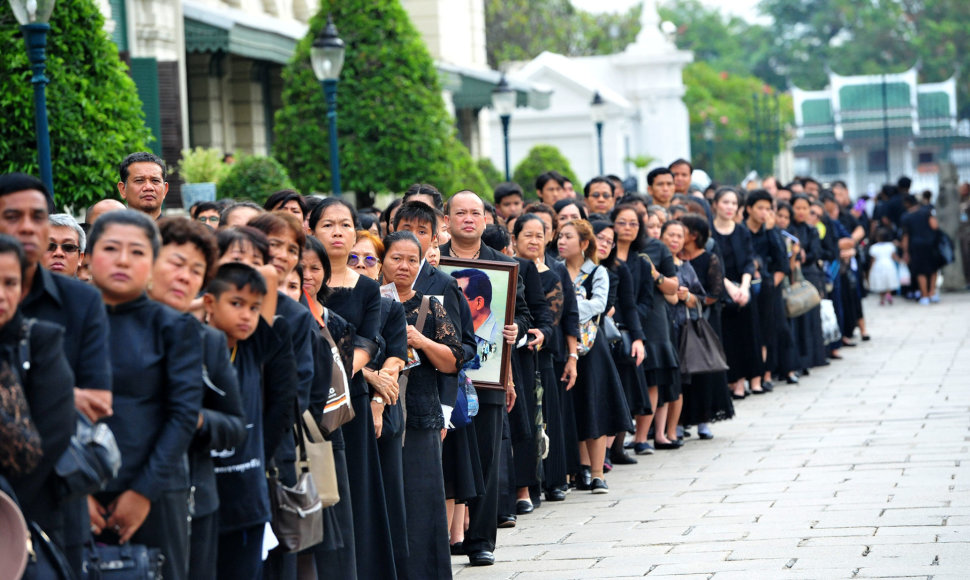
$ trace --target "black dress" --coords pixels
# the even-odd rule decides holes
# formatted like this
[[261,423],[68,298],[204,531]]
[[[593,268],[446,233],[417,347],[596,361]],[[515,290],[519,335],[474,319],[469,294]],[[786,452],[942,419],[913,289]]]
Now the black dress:
[[[420,364],[410,369],[405,396],[406,414],[406,431],[403,450],[404,464],[404,485],[407,520],[407,538],[409,554],[406,567],[408,578],[451,578],[451,562],[441,459],[441,431],[445,425],[439,394],[439,382],[456,380],[455,375],[439,372],[424,353],[418,349]],[[449,348],[458,366],[462,363],[463,352],[460,338],[441,304],[432,296],[422,335]],[[416,291],[414,296],[403,304],[408,325],[416,326],[423,295]]]
[[666,246],[657,240],[649,239],[641,255],[631,248],[626,265],[630,271],[634,286],[637,290],[636,303],[645,337],[645,358],[643,366],[647,387],[660,387],[658,405],[673,399],[669,390],[679,379],[679,363],[676,349],[671,340],[664,298],[652,278],[650,258],[660,274],[670,278],[676,275],[672,254]]
[[[342,427],[348,460],[348,475],[352,493],[357,572],[358,578],[396,578],[393,547],[379,456],[371,411],[369,390],[360,372],[351,379],[350,389],[355,418]],[[333,288],[325,306],[332,310],[356,328],[357,345],[361,339],[375,343],[380,330],[380,291],[376,281],[360,276],[354,288]]]
[[[761,342],[756,300],[754,295],[744,307],[740,307],[732,301],[725,306],[722,312],[722,330],[724,347],[729,369],[727,373],[728,381],[732,383],[742,379],[750,379],[764,375],[764,363],[761,351]],[[712,236],[720,248],[724,267],[725,278],[739,285],[744,274],[749,274],[753,280],[755,273],[755,258],[750,231],[740,225],[735,225],[731,234],[722,234],[712,227]]]
[[[392,537],[399,578],[404,576],[404,565],[407,561],[408,553],[408,546],[404,489],[402,438],[404,431],[402,406],[398,404],[392,405],[386,404],[383,411],[381,435],[377,442],[380,456],[382,473],[389,518],[392,530],[400,530],[400,533]],[[407,361],[407,347],[406,320],[404,310],[400,302],[381,296],[381,327],[378,352],[367,366],[373,370],[380,370],[387,358],[394,357]]]
[[[646,341],[641,321],[637,311],[636,295],[637,289],[629,269],[624,263],[618,263],[611,273],[611,288],[615,284],[616,303],[613,317],[618,327],[629,332],[632,340]],[[642,363],[639,367],[625,355],[621,356],[614,352],[613,357],[632,415],[652,415],[652,409],[648,396],[646,379]],[[615,292],[611,289],[611,295]]]
[[[821,308],[817,306],[805,314],[791,320],[793,333],[799,356],[799,369],[805,369],[826,364],[826,352],[821,327]],[[806,255],[801,267],[804,278],[814,285],[821,295],[825,296],[826,275],[818,265],[823,253],[817,228],[804,223],[798,223],[793,220],[787,231],[799,239],[801,249]]]
[[[577,368],[578,376],[573,390],[573,408],[576,421],[578,441],[584,441],[625,431],[633,431],[631,415],[607,342],[602,332],[597,332],[596,337],[588,353],[580,358]],[[600,267],[587,260],[577,277],[573,280],[581,322],[596,318],[605,310],[609,285],[608,274],[605,268]]]
[[[684,425],[694,425],[733,418],[735,412],[727,381],[726,373],[722,372],[692,375],[689,385],[685,385],[683,391],[684,399],[680,422]],[[689,261],[699,280],[709,297],[719,299],[724,290],[723,285],[723,272],[719,258],[714,254],[706,251]],[[721,304],[719,300],[709,306],[705,312],[712,327],[720,335],[721,326],[720,321]]]
[[937,233],[930,225],[930,219],[933,211],[928,208],[920,207],[918,209],[905,213],[900,219],[901,230],[908,236],[909,269],[914,277],[920,275],[928,276],[936,272],[939,268],[939,261],[936,248]]
[[562,416],[562,394],[563,389],[555,370],[554,359],[564,340],[560,323],[562,318],[564,305],[564,293],[562,279],[556,269],[549,268],[539,274],[552,319],[552,336],[538,353],[538,364],[543,388],[542,409],[546,435],[549,439],[548,446],[549,453],[543,463],[543,487],[548,490],[560,488],[566,484],[567,469],[566,458],[566,440],[564,436]]

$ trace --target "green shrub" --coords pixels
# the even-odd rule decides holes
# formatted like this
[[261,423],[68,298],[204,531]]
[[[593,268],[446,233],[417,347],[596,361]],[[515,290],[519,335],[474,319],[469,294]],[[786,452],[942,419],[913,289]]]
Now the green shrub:
[[[147,128],[135,85],[118,56],[118,49],[103,29],[103,16],[92,0],[74,0],[69,2],[58,2],[52,13],[47,41],[47,106],[49,119],[53,180],[56,206],[86,206],[116,192],[118,165],[130,151],[147,151],[151,135]],[[0,150],[0,173],[20,171],[39,176],[34,123],[33,91],[25,44],[7,1],[0,3]]]
[[284,167],[272,157],[255,156],[244,156],[231,165],[228,173],[220,183],[217,192],[219,198],[229,198],[239,200],[251,200],[262,205],[273,192],[294,187]]
[[371,205],[373,192],[401,192],[415,182],[432,183],[446,194],[485,181],[458,140],[441,95],[441,84],[432,59],[422,39],[398,0],[321,0],[319,13],[311,19],[307,35],[299,42],[294,56],[283,72],[283,107],[276,113],[274,154],[292,174],[299,190],[329,192],[331,182],[326,108],[323,92],[312,71],[309,56],[311,42],[326,24],[326,14],[331,14],[347,49],[338,87],[338,128],[342,189],[357,193],[358,207]]
[[503,173],[497,168],[495,166],[489,158],[484,157],[477,160],[476,164],[490,186],[494,189],[496,186],[505,181]]
[[223,155],[219,149],[197,147],[193,149],[183,149],[181,153],[182,157],[177,166],[178,174],[184,183],[190,184],[199,183],[219,183],[226,175],[232,167],[223,163]]
[[529,153],[516,167],[513,174],[513,181],[519,184],[529,199],[535,199],[535,179],[540,175],[549,171],[556,171],[571,181],[577,191],[581,190],[584,184],[577,179],[568,161],[557,148],[551,145],[535,145]]

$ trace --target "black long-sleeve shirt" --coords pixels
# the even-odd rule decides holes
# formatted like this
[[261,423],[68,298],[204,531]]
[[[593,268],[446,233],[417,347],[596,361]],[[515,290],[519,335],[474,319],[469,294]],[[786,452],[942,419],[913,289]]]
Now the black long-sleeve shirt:
[[107,307],[110,330],[109,351],[115,355],[112,359],[114,414],[105,420],[114,434],[122,455],[122,465],[117,477],[108,483],[106,491],[121,492],[131,489],[154,502],[163,492],[189,488],[186,453],[194,434],[203,395],[201,339],[193,318],[142,296],[132,301]]

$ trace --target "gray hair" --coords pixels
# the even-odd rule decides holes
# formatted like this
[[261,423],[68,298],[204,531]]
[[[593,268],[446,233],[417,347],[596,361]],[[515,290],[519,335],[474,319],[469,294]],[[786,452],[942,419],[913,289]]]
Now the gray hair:
[[51,214],[49,217],[49,224],[52,226],[68,227],[74,230],[78,236],[78,243],[83,253],[86,249],[86,235],[83,229],[80,225],[71,215],[64,213],[57,214]]

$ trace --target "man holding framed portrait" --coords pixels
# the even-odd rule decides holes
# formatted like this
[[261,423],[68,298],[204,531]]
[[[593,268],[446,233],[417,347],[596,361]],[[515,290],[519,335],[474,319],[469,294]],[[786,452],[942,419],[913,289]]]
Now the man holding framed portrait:
[[[498,376],[498,385],[476,381],[479,397],[479,413],[474,418],[485,484],[485,494],[470,504],[470,522],[463,544],[472,566],[493,565],[497,527],[499,492],[499,468],[503,419],[503,413],[511,409],[515,402],[515,390],[507,363]],[[449,200],[447,213],[452,240],[441,246],[442,266],[450,259],[473,260],[476,268],[483,269],[483,262],[505,263],[515,268],[515,299],[507,298],[506,309],[510,300],[514,315],[511,320],[506,318],[502,331],[504,351],[510,353],[515,344],[530,328],[532,321],[525,299],[524,288],[518,274],[518,262],[482,244],[481,237],[485,227],[485,206],[481,198],[472,191],[460,191]],[[502,360],[510,356],[503,353]],[[493,302],[496,294],[493,290],[492,296]]]

